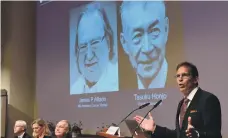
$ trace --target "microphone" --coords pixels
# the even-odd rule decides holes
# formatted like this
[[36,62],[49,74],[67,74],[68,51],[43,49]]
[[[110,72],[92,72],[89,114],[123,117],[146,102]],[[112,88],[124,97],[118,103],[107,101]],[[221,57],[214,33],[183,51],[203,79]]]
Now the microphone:
[[162,101],[163,100],[161,100],[159,100],[154,106],[148,113],[158,106],[158,104],[159,106]]
[[149,103],[145,103],[147,104],[144,104],[137,108],[140,109],[141,109],[151,104]]
[[159,100],[146,114],[144,117],[134,130],[132,136],[133,137],[135,132],[140,126],[146,117],[149,113],[150,112],[154,109],[159,105],[161,105],[159,104],[163,101],[161,100]]
[[151,104],[149,103],[145,103],[147,104],[144,104],[140,106],[132,111],[124,118],[123,118],[117,126],[118,126],[129,116],[134,112],[137,110],[144,108],[149,105]]

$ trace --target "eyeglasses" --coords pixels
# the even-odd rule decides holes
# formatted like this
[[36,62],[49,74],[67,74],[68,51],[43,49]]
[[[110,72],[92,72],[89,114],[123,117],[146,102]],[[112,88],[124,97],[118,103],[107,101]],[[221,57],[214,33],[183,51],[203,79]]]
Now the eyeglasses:
[[185,79],[190,77],[192,75],[189,73],[181,73],[183,74],[178,74],[173,77],[176,78],[181,78]]
[[[93,40],[90,42],[89,43],[89,44],[92,49],[93,50],[97,50],[95,49],[99,48],[100,44],[104,39],[106,35],[105,33],[104,36],[100,38]],[[78,50],[80,53],[84,53],[88,51],[88,43],[86,43],[84,44],[78,45]]]

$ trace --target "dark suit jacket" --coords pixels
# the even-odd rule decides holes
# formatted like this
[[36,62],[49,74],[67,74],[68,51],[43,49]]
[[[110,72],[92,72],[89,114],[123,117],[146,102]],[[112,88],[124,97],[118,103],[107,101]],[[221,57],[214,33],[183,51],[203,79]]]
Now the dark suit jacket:
[[178,106],[176,117],[176,128],[175,130],[171,130],[165,127],[162,127],[157,125],[155,131],[152,135],[152,137],[161,138],[187,138],[185,134],[185,130],[187,129],[188,121],[188,119],[189,115],[192,119],[192,124],[199,133],[200,137],[201,138],[222,138],[221,133],[221,110],[220,103],[217,97],[214,95],[199,88],[192,100],[186,112],[182,126],[182,128],[179,127],[179,115],[181,106],[183,102],[183,100],[181,100]]
[[[23,138],[32,138],[29,134],[25,132],[23,136]],[[16,138],[18,138],[18,136],[13,137]]]
[[[62,137],[63,138],[72,138],[72,134],[69,132]],[[54,134],[52,137],[53,138],[57,138]],[[78,136],[77,135],[77,137],[78,137]]]
[[42,138],[52,138],[52,136],[45,136]]

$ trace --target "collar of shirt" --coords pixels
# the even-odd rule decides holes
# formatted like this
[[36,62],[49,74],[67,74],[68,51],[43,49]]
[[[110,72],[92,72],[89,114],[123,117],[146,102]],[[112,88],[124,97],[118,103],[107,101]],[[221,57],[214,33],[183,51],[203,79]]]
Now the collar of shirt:
[[18,138],[23,138],[23,137],[25,133],[26,132],[22,133],[19,137],[18,135]]
[[167,76],[168,66],[166,59],[165,58],[162,64],[161,68],[158,73],[158,74],[155,78],[150,84],[148,88],[145,88],[144,85],[143,85],[141,80],[140,80],[138,75],[137,74],[138,85],[138,89],[145,89],[160,88],[164,88],[166,83]]
[[188,106],[189,106],[195,95],[199,88],[200,87],[197,87],[195,88],[191,91],[187,97],[188,100],[189,98]]

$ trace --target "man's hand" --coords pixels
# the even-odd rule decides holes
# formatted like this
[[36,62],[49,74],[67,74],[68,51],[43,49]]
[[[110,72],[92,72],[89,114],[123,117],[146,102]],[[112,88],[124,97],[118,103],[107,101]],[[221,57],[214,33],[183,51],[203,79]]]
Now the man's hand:
[[188,126],[186,132],[186,136],[190,138],[199,138],[199,134],[195,129],[191,122],[191,117],[188,117]]
[[[138,125],[140,122],[141,124],[140,126],[142,128],[148,131],[150,131],[154,132],[156,127],[155,123],[151,114],[151,113],[148,114],[149,118],[150,119],[146,119],[145,117],[144,121],[143,118],[144,117],[138,116],[138,115],[133,118],[137,121]],[[142,123],[141,122],[143,119],[143,122]]]

